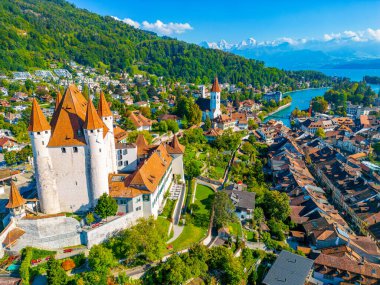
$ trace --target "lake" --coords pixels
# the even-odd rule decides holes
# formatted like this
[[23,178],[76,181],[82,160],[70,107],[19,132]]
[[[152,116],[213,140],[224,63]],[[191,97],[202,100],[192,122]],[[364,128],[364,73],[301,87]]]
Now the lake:
[[286,93],[286,95],[290,95],[292,98],[292,104],[288,107],[268,117],[264,120],[265,122],[271,119],[280,120],[287,126],[290,126],[290,122],[289,117],[292,111],[297,107],[301,110],[308,109],[311,99],[318,96],[323,96],[328,89],[329,88],[319,88],[317,89],[308,89],[302,90]]
[[[297,91],[286,93],[292,97],[292,105],[266,118],[265,122],[271,119],[279,120],[283,121],[286,126],[290,126],[290,122],[289,117],[292,111],[297,107],[301,110],[308,109],[311,99],[317,96],[323,96],[328,89],[329,88],[320,88],[316,89],[309,89]],[[380,69],[320,69],[320,71],[330,76],[347,77],[354,81],[358,81],[362,80],[365,75],[374,76],[380,76]],[[374,91],[378,93],[380,90],[380,85],[369,84]]]

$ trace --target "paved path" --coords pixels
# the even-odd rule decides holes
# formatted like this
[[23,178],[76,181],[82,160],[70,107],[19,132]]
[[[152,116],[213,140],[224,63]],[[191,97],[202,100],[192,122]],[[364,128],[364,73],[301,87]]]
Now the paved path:
[[165,243],[169,244],[176,240],[181,234],[184,228],[184,226],[181,226],[173,224],[173,228],[174,234],[172,238],[168,241]]

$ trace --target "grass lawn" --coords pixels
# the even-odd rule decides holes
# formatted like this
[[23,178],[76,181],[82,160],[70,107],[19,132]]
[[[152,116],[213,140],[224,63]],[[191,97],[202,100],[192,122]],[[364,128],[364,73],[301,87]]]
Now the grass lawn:
[[183,231],[179,237],[171,244],[174,248],[170,251],[178,251],[187,248],[196,243],[197,243],[203,238],[207,235],[207,228],[203,228],[195,226],[192,224],[188,224],[184,227]]
[[230,223],[229,225],[230,233],[233,235],[238,236],[242,236],[242,231],[240,223]]
[[196,243],[197,243],[207,235],[208,227],[211,213],[212,197],[214,195],[214,191],[210,188],[206,186],[201,185],[197,185],[195,196],[195,202],[198,206],[198,208],[193,214],[192,219],[192,223],[187,223],[184,228],[180,236],[171,244],[173,247],[172,251],[178,251],[187,248]]
[[252,231],[244,230],[246,237],[247,241],[254,241],[254,232]]
[[[160,227],[162,227],[166,234],[167,233],[168,233],[169,228],[170,224],[169,219],[168,221],[165,217],[159,216],[157,218],[157,223],[158,223]],[[166,237],[169,239],[169,236]]]
[[159,215],[165,218],[169,218],[170,219],[172,214],[174,210],[176,200],[167,199],[165,206],[161,214]]

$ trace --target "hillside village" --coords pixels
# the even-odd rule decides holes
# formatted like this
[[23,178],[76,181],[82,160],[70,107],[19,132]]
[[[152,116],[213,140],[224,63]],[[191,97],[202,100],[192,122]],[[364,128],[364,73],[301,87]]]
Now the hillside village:
[[[79,280],[90,274],[112,273],[119,278],[124,274],[135,279],[143,275],[143,282],[167,282],[156,278],[163,265],[168,263],[167,274],[174,273],[173,261],[184,262],[185,258],[198,259],[194,251],[201,250],[230,260],[218,265],[206,263],[209,269],[202,273],[224,284],[240,284],[241,280],[271,284],[285,274],[282,270],[290,257],[303,264],[301,272],[288,273],[287,284],[336,284],[358,282],[363,285],[380,283],[379,216],[379,111],[377,95],[371,93],[374,99],[369,106],[362,103],[348,104],[343,113],[337,102],[329,102],[321,111],[319,98],[311,102],[309,109],[293,112],[290,127],[276,120],[265,120],[266,116],[291,105],[291,97],[279,90],[279,85],[256,87],[251,85],[219,83],[217,76],[213,81],[202,84],[171,82],[143,72],[99,75],[96,70],[70,62],[65,69],[57,68],[32,72],[15,72],[10,76],[1,76],[1,137],[3,194],[2,265],[5,272],[18,272],[25,285],[45,272],[50,256],[54,255],[60,265],[73,261],[72,273]],[[104,259],[103,254],[109,254],[122,265],[104,262],[104,271],[96,271],[83,262]],[[139,241],[136,249],[122,246],[131,243],[131,237],[143,237],[148,228],[153,232]],[[178,282],[199,278],[195,273],[183,272]],[[344,79],[335,78],[326,84],[346,84]],[[150,249],[143,243],[145,239],[156,245],[156,250]],[[310,81],[299,81],[299,88],[308,88]],[[88,273],[75,275],[75,267]],[[153,264],[152,268],[143,268],[140,264]],[[213,270],[221,270],[222,275],[214,275]],[[154,263],[162,258],[166,263]],[[30,266],[39,270],[24,269]]]

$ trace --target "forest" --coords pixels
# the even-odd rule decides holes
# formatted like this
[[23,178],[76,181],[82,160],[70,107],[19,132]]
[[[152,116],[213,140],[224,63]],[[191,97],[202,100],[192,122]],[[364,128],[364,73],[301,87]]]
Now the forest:
[[134,28],[109,16],[104,17],[79,8],[63,0],[3,0],[0,4],[1,29],[0,38],[0,71],[6,73],[12,71],[21,71],[44,68],[48,68],[53,64],[59,67],[65,66],[68,62],[72,60],[86,66],[96,67],[101,73],[108,69],[114,72],[126,71],[132,74],[136,69],[160,76],[164,76],[168,79],[185,82],[196,82],[209,83],[216,74],[221,82],[253,84],[255,86],[269,86],[274,83],[290,86],[295,90],[300,79],[309,80],[314,87],[328,83],[329,78],[321,73],[312,71],[298,72],[289,72],[265,66],[263,62],[245,58],[217,50],[201,48],[197,45],[166,37],[160,37],[153,33]]

